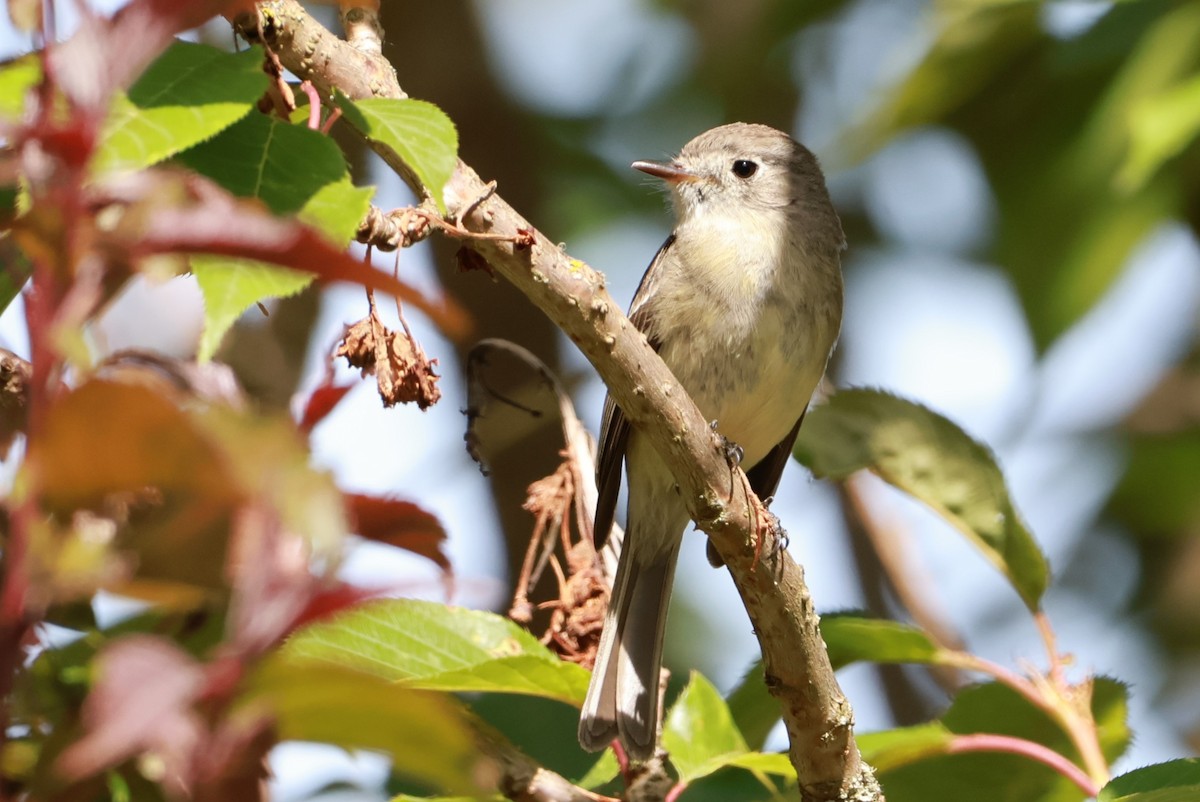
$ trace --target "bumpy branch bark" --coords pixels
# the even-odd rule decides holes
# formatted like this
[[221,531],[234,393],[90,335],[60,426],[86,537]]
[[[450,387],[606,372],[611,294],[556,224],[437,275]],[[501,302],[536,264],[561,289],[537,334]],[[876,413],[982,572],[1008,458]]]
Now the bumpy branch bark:
[[[870,767],[862,762],[853,735],[853,713],[834,676],[818,627],[818,618],[801,569],[776,543],[763,543],[765,511],[739,470],[731,469],[720,441],[678,382],[604,288],[604,277],[548,240],[461,161],[444,192],[449,218],[471,232],[490,235],[488,239],[464,240],[566,332],[596,368],[629,420],[649,437],[673,471],[695,522],[713,539],[734,577],[762,648],[768,687],[780,702],[790,739],[790,758],[797,771],[803,800],[877,800],[883,797]],[[337,54],[315,59],[313,53],[336,54],[335,38],[307,16],[295,0],[272,0],[259,5],[279,30],[271,44],[287,68],[329,94],[335,87],[353,98],[382,94],[373,77],[338,63]],[[411,182],[411,172],[382,152],[393,168]]]

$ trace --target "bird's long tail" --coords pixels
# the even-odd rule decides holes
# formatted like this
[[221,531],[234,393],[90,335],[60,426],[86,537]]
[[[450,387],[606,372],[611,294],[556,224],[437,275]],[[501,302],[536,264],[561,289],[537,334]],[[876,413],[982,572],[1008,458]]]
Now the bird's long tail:
[[662,646],[671,590],[680,544],[678,538],[667,550],[651,555],[638,554],[631,545],[639,542],[637,532],[626,535],[591,680],[581,716],[578,734],[581,745],[589,751],[600,751],[617,737],[629,756],[636,760],[647,760],[654,754],[659,717]]

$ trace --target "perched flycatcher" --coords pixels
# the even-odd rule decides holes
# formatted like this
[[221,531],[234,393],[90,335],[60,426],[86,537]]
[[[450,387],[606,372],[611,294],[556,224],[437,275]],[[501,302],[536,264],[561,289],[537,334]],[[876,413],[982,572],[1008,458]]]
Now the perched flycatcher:
[[[715,128],[694,138],[671,163],[636,162],[631,166],[665,181],[670,188],[677,222],[643,277],[628,313],[708,420],[715,420],[719,432],[743,451],[742,464],[758,497],[767,498],[774,493],[814,390],[822,376],[840,328],[843,292],[840,258],[845,238],[814,154],[781,131],[763,125],[738,123]],[[612,526],[624,462],[629,477],[626,533],[578,735],[582,747],[595,752],[618,738],[631,759],[646,760],[654,754],[660,717],[660,671],[665,623],[678,553],[689,515],[672,475],[645,436],[632,428],[610,395],[605,402],[598,458],[597,547],[603,544]],[[722,562],[710,542],[709,555],[715,566]]]

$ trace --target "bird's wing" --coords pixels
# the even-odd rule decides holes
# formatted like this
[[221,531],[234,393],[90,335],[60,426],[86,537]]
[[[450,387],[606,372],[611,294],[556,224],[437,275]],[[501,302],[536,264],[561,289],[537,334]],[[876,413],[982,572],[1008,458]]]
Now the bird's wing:
[[[600,432],[596,476],[598,493],[594,531],[594,541],[597,549],[601,548],[606,541],[614,521],[616,505],[620,489],[622,467],[630,433],[630,425],[623,413],[609,394],[605,401]],[[653,290],[648,280],[655,272],[655,268],[676,239],[672,233],[659,249],[643,277],[630,307],[630,320],[639,331],[647,333],[650,314],[645,302]],[[650,337],[649,344],[657,352],[661,344]]]

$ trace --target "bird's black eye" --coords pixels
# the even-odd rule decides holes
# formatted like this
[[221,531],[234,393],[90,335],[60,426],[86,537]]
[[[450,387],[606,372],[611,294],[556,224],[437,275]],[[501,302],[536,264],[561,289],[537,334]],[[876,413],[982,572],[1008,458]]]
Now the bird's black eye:
[[758,165],[755,161],[741,159],[743,160],[737,160],[733,163],[732,172],[740,178],[747,179],[754,175],[758,169]]

